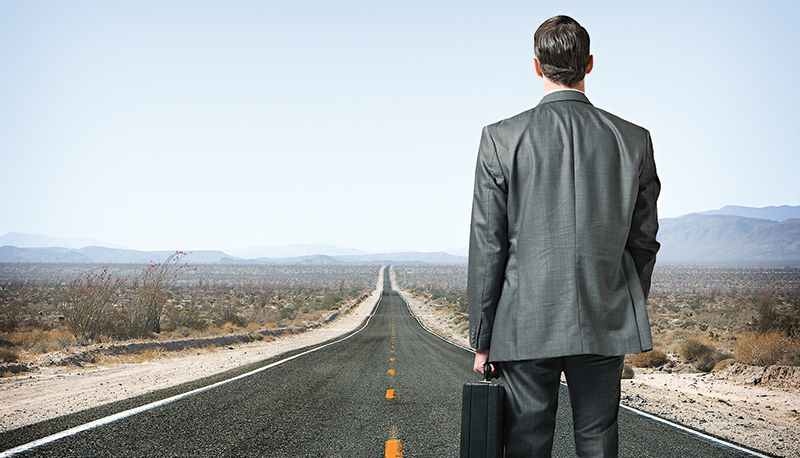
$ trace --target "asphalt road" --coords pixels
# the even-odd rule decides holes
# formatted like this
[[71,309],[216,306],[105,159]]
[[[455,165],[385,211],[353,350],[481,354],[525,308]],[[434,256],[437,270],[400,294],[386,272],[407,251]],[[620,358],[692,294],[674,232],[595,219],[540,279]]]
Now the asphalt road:
[[[300,457],[384,457],[386,441],[395,437],[401,441],[405,457],[458,457],[459,447],[461,385],[480,378],[471,371],[472,353],[452,345],[425,331],[409,312],[403,299],[390,289],[387,268],[386,288],[378,308],[366,327],[350,338],[230,383],[185,398],[15,455],[25,457],[157,457],[161,456]],[[747,456],[704,442],[675,429],[623,411],[620,417],[620,457],[724,457]],[[152,401],[153,395],[76,416],[71,416],[1,435],[2,450],[19,445],[102,415]],[[553,457],[574,456],[568,395],[564,392],[560,397],[559,415]],[[387,390],[396,390],[396,399],[387,399]]]

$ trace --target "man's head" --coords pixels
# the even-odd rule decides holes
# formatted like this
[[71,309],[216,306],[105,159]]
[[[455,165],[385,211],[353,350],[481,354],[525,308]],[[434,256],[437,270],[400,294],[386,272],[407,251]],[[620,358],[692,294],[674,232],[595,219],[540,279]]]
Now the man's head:
[[558,84],[570,87],[576,87],[591,69],[592,60],[589,50],[590,40],[587,31],[575,20],[567,16],[556,16],[544,22],[536,31],[534,37],[535,55],[538,63],[536,68],[547,78]]

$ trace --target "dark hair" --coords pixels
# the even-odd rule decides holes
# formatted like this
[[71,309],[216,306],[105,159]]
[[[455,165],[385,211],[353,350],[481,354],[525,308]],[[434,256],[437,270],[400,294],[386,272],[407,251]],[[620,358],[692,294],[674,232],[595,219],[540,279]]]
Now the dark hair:
[[534,41],[535,55],[539,62],[541,71],[548,79],[567,86],[572,87],[581,81],[585,76],[589,63],[590,52],[589,51],[590,41],[588,33],[578,22],[567,16],[559,15],[546,20],[535,32]]

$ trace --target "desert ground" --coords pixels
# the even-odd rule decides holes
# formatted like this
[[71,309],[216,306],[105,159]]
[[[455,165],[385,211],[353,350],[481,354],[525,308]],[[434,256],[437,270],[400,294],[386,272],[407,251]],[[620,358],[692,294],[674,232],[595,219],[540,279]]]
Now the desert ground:
[[[0,422],[0,431],[8,431],[19,427],[216,374],[293,350],[323,342],[356,329],[372,311],[378,300],[383,284],[379,281],[374,292],[349,312],[324,326],[304,333],[281,336],[272,341],[260,341],[210,349],[196,349],[177,352],[147,352],[139,355],[109,356],[79,367],[46,365],[45,361],[54,355],[43,355],[36,370],[0,378],[0,402],[3,406]],[[796,368],[758,367],[733,363],[718,371],[699,372],[690,365],[678,363],[670,366],[669,370],[636,368],[633,378],[622,381],[622,404],[748,447],[779,456],[800,457],[800,374]],[[467,347],[466,325],[463,318],[415,291],[399,289],[393,268],[391,274],[393,287],[400,291],[412,311],[429,330],[458,345]],[[670,359],[680,361],[679,355],[669,354]]]

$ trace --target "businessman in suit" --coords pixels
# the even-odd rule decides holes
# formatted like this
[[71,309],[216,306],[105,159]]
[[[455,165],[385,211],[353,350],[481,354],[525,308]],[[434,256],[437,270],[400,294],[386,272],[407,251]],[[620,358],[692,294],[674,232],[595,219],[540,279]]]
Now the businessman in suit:
[[469,252],[468,283],[470,343],[476,350],[474,369],[481,374],[487,361],[498,368],[506,391],[506,457],[550,457],[560,377],[564,372],[573,410],[575,444],[579,457],[617,457],[617,417],[624,355],[653,349],[645,304],[658,248],[656,201],[660,190],[649,131],[593,106],[585,95],[584,77],[594,68],[587,31],[570,17],[557,16],[544,22],[534,35],[536,73],[544,80],[544,96],[535,108],[483,128],[476,167]]

